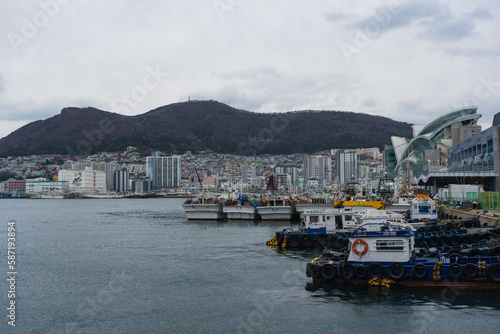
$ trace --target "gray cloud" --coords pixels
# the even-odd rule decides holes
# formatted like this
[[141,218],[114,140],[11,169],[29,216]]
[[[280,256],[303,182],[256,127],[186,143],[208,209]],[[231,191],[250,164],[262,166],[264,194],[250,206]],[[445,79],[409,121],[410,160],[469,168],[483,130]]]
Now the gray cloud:
[[355,20],[359,19],[359,15],[355,14],[344,13],[336,12],[328,12],[330,13],[325,14],[325,19],[330,22],[334,23],[342,21],[351,20]]
[[376,102],[375,98],[371,97],[369,98],[367,98],[362,101],[362,105],[366,107],[373,107],[377,106],[377,102]]
[[0,94],[1,96],[3,92],[4,93],[6,89],[2,73],[0,71]]
[[31,121],[42,120],[53,116],[59,113],[62,108],[58,107],[62,104],[54,101],[41,105],[31,101],[26,102],[12,104],[10,103],[0,103],[0,121],[14,122],[19,121]]
[[471,35],[474,30],[475,26],[474,22],[467,18],[456,18],[449,15],[440,16],[431,18],[422,21],[421,26],[424,30],[421,36],[426,39],[436,42],[457,41],[462,39]]
[[473,19],[493,19],[494,17],[492,14],[488,9],[484,8],[477,8],[473,10],[471,14],[469,14],[470,18]]
[[500,48],[496,47],[494,48],[482,49],[470,47],[464,48],[455,47],[445,48],[445,53],[452,56],[462,56],[474,58],[491,57],[496,57],[500,56]]
[[363,29],[372,22],[380,22],[381,30],[386,31],[409,26],[415,22],[423,19],[440,15],[449,11],[445,6],[435,2],[436,1],[418,1],[414,0],[395,4],[390,2],[385,6],[379,7],[375,9],[368,15],[354,24],[357,29]]

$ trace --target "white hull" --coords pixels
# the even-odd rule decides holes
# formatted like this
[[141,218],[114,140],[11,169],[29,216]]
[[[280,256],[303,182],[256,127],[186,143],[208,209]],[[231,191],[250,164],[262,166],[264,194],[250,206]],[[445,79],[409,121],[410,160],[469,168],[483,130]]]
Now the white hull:
[[188,220],[215,220],[224,219],[224,215],[222,211],[222,204],[182,204],[183,208],[186,213]]
[[305,211],[306,210],[318,210],[334,208],[333,204],[295,204],[295,208],[298,213],[301,213]]
[[28,196],[32,199],[64,199],[64,195],[30,195]]
[[121,198],[125,197],[123,195],[111,194],[80,194],[79,197],[82,198],[102,199],[112,199]]
[[411,204],[391,204],[386,206],[386,209],[391,211],[398,212],[405,212],[411,209]]
[[223,211],[227,216],[226,220],[253,220],[257,219],[258,215],[257,211],[256,211],[255,207],[251,206],[225,206],[223,207]]
[[292,219],[293,209],[293,207],[289,206],[260,206],[262,207],[257,207],[257,210],[260,216],[261,216],[261,220],[281,220],[288,221]]

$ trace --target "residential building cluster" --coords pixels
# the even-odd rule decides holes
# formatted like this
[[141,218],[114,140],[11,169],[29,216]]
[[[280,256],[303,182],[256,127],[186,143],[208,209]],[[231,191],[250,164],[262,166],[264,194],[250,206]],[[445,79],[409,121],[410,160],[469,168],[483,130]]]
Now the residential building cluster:
[[367,195],[372,194],[383,179],[389,182],[424,187],[435,195],[439,187],[455,183],[460,179],[461,183],[482,184],[486,191],[496,191],[500,186],[500,113],[495,116],[492,127],[482,131],[476,121],[482,116],[477,114],[477,107],[469,107],[454,111],[438,118],[427,125],[413,125],[413,138],[392,137],[392,146],[387,145],[382,152],[377,148],[361,148],[354,150],[337,149],[308,155],[304,154],[244,156],[217,153],[209,151],[187,152],[181,155],[167,155],[161,152],[137,152],[134,147],[129,147],[126,152],[102,153],[84,157],[60,156],[37,156],[0,158],[0,196],[37,195],[52,196],[77,195],[135,194],[154,193],[187,195],[198,192],[202,188],[217,191],[229,191],[237,189],[252,192],[263,191],[270,174],[274,175],[277,188],[282,191],[296,193],[311,191],[339,191],[347,184],[357,184],[357,191]]
[[[129,149],[127,152],[95,154],[85,157],[51,156],[36,156],[0,158],[0,195],[5,196],[33,196],[92,195],[162,193],[191,194],[199,191],[201,187],[212,190],[229,191],[239,188],[256,192],[264,190],[269,174],[275,174],[276,185],[281,191],[296,192],[323,189],[333,189],[335,185],[335,156],[330,155],[330,151],[313,155],[297,154],[281,155],[241,156],[204,151],[193,153],[187,152],[182,155],[170,156],[161,152],[139,153]],[[355,170],[362,170],[366,173],[356,175],[374,179],[383,162],[379,157],[375,159],[357,160]],[[346,151],[356,156],[356,151]]]

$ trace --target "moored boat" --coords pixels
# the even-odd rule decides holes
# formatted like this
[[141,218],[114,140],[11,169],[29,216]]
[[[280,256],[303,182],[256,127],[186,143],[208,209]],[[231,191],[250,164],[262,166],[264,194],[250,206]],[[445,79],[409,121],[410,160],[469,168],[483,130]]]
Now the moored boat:
[[295,231],[289,229],[281,232],[276,232],[273,243],[269,240],[268,245],[274,244],[284,248],[289,247],[294,248],[301,247],[314,247],[318,246],[339,249],[344,248],[347,244],[347,237],[349,233],[361,224],[367,221],[372,221],[383,220],[390,221],[394,224],[409,226],[401,214],[396,213],[385,210],[378,210],[369,207],[358,211],[354,211],[349,207],[347,208],[335,208],[315,210],[306,210],[301,214],[302,220],[302,225]]
[[182,206],[187,216],[187,220],[217,220],[224,219],[225,217],[222,206],[222,202],[218,198],[206,195],[193,198],[188,198]]
[[425,195],[417,195],[411,202],[410,216],[406,218],[411,222],[430,221],[438,221],[438,214],[435,203],[432,199]]
[[307,196],[303,197],[297,197],[295,204],[295,208],[296,212],[300,214],[307,210],[318,210],[332,208],[334,207],[334,203],[326,196],[325,197],[311,196]]
[[236,200],[231,197],[230,196],[223,206],[223,212],[226,216],[226,220],[255,220],[259,218],[259,215],[255,207],[259,205],[259,201],[255,199],[250,199],[246,194],[240,194]]
[[285,199],[278,197],[267,201],[266,205],[256,207],[257,211],[261,218],[261,220],[282,221],[291,221],[294,213],[294,205]]
[[454,287],[462,289],[489,290],[500,290],[500,260],[499,256],[482,255],[467,257],[450,257],[440,254],[434,257],[418,257],[415,252],[414,233],[408,226],[396,225],[386,221],[364,223],[349,235],[349,240],[347,256],[342,253],[333,253],[329,256],[317,258],[307,264],[306,272],[308,277],[312,277],[314,282],[346,283],[406,287]]
[[270,175],[267,183],[266,190],[271,192],[265,199],[261,200],[261,204],[257,207],[257,211],[260,216],[261,220],[266,221],[291,221],[295,210],[294,202],[284,196],[277,195],[274,193],[277,189],[274,179],[274,175]]

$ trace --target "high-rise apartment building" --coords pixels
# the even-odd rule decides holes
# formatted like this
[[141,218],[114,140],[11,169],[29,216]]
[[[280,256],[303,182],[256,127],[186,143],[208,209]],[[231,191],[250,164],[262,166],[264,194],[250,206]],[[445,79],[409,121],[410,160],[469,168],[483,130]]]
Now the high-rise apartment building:
[[303,170],[304,174],[304,182],[311,178],[317,178],[319,185],[331,184],[332,180],[332,165],[330,156],[307,156],[304,161],[304,166]]
[[340,150],[336,152],[336,175],[335,179],[336,183],[341,184],[345,184],[351,182],[355,182],[359,178],[360,172],[360,167],[357,153],[354,151],[348,151]]
[[146,176],[152,180],[152,189],[165,188],[179,188],[181,185],[181,156],[165,156],[160,152],[153,152],[152,156],[146,157]]

